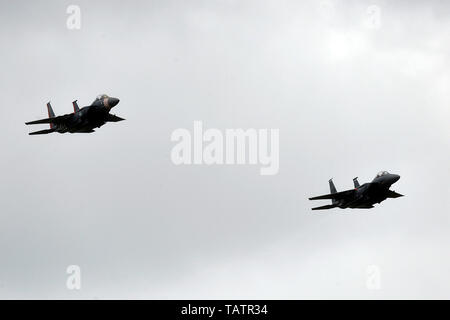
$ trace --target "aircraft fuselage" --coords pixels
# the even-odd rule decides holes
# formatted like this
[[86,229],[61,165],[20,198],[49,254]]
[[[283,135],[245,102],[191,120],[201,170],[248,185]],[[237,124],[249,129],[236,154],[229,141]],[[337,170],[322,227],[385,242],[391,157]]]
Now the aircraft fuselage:
[[110,114],[110,110],[119,103],[119,99],[107,96],[108,95],[99,95],[90,106],[86,106],[82,108],[78,108],[77,102],[73,101],[74,109],[74,113],[64,115],[56,117],[49,102],[47,105],[48,113],[49,118],[45,119],[28,122],[25,124],[29,125],[40,124],[50,124],[50,129],[30,133],[30,135],[38,135],[56,132],[61,133],[93,133],[95,128],[99,128],[108,122],[116,122],[125,120],[114,115]]
[[390,189],[391,185],[398,181],[401,177],[399,175],[393,174],[383,171],[378,174],[372,181],[373,182],[366,183],[360,186],[356,177],[354,180],[355,188],[353,189],[340,192],[337,192],[332,180],[329,181],[331,194],[309,198],[311,200],[317,200],[328,199],[332,200],[332,204],[314,208],[312,210],[320,210],[329,209],[337,207],[343,209],[349,208],[356,209],[365,209],[372,208],[375,204],[380,203],[388,198],[395,198],[403,196],[391,190]]

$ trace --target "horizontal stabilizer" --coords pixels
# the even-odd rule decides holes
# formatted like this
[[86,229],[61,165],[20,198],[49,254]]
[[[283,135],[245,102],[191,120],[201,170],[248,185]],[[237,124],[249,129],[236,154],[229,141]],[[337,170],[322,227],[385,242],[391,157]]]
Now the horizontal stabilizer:
[[351,189],[353,190],[350,190],[334,193],[320,196],[309,198],[309,200],[317,200],[330,199],[337,200],[344,199],[349,197],[353,194],[355,190]]
[[26,125],[41,124],[45,124],[52,123],[54,119],[55,118],[47,118],[49,119],[45,119],[33,121],[25,123]]
[[55,118],[49,117],[51,118],[44,119],[28,122],[24,123],[27,125],[42,124],[56,124],[56,125],[64,123],[68,120],[71,115],[61,115],[63,116],[53,117]]
[[47,134],[55,132],[55,129],[46,129],[48,130],[43,130],[29,133],[29,135],[36,135]]
[[335,208],[338,206],[334,205],[325,205],[323,206],[312,208],[312,210],[322,210]]

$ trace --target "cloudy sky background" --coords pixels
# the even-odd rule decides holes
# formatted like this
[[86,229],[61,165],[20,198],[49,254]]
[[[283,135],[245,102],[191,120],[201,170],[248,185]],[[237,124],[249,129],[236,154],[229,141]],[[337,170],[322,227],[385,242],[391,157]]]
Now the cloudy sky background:
[[[0,83],[2,124],[0,170],[0,298],[23,298],[104,299],[109,298],[202,299],[405,298],[450,298],[450,199],[449,143],[450,129],[450,5],[444,1],[208,1],[35,1],[0,1],[1,74]],[[192,129],[194,120],[201,120],[206,128],[275,128],[280,130],[280,172],[278,176],[259,176],[259,166],[174,166],[170,159],[172,131],[178,128]],[[106,125],[93,134],[28,136],[28,132],[46,127],[26,127],[23,122],[46,117],[45,103],[50,100],[57,114],[72,112],[71,100],[78,99],[80,106],[89,105],[98,93],[106,93],[122,99],[113,112],[128,121]],[[332,210],[312,214],[310,207],[328,203],[307,201],[308,196],[328,193],[328,179],[333,177],[338,190],[351,189],[353,176],[367,183],[381,169],[402,175],[392,189],[407,196],[385,202],[370,211]],[[66,267],[79,264],[82,274],[82,288],[78,292],[66,289]],[[68,30],[66,8],[73,3],[81,7],[81,30]],[[381,284],[379,291],[367,288],[368,266],[378,267]],[[380,22],[374,22],[371,4],[380,10]]]

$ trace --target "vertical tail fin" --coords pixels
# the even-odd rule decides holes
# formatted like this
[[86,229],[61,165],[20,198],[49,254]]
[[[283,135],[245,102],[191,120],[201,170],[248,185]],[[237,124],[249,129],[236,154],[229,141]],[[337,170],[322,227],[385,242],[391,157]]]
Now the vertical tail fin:
[[79,106],[78,108],[77,100],[76,100],[72,102],[73,104],[74,111],[75,113],[79,111]]
[[[330,192],[332,194],[337,193],[337,191],[332,179],[329,180]],[[334,205],[337,201],[334,199],[332,199],[332,204]]]
[[353,180],[354,186],[355,188],[359,188],[360,186],[360,185],[357,179],[359,178],[357,177],[356,176]]
[[331,178],[329,181],[330,191],[331,194],[336,193],[337,193],[337,191],[333,182]]
[[[54,118],[55,116],[55,114],[51,106],[50,102],[47,103],[48,117],[50,118]],[[54,129],[54,124],[50,123],[50,129]]]

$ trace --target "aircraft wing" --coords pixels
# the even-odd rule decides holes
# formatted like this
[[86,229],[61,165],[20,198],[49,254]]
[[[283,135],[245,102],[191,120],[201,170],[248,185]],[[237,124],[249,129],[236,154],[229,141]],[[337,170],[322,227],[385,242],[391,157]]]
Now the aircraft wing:
[[402,197],[403,195],[391,190],[389,190],[388,197],[391,198],[395,198]]
[[25,123],[26,125],[43,124],[60,124],[65,122],[70,116],[71,115],[62,115],[64,116],[60,116],[52,118],[43,119],[29,122]]
[[339,200],[348,198],[352,196],[354,194],[355,190],[353,189],[349,190],[348,190],[330,194],[320,196],[309,198],[309,200],[313,200],[332,199]]
[[108,114],[107,119],[108,122],[117,122],[125,120],[126,119],[124,119],[112,114]]

